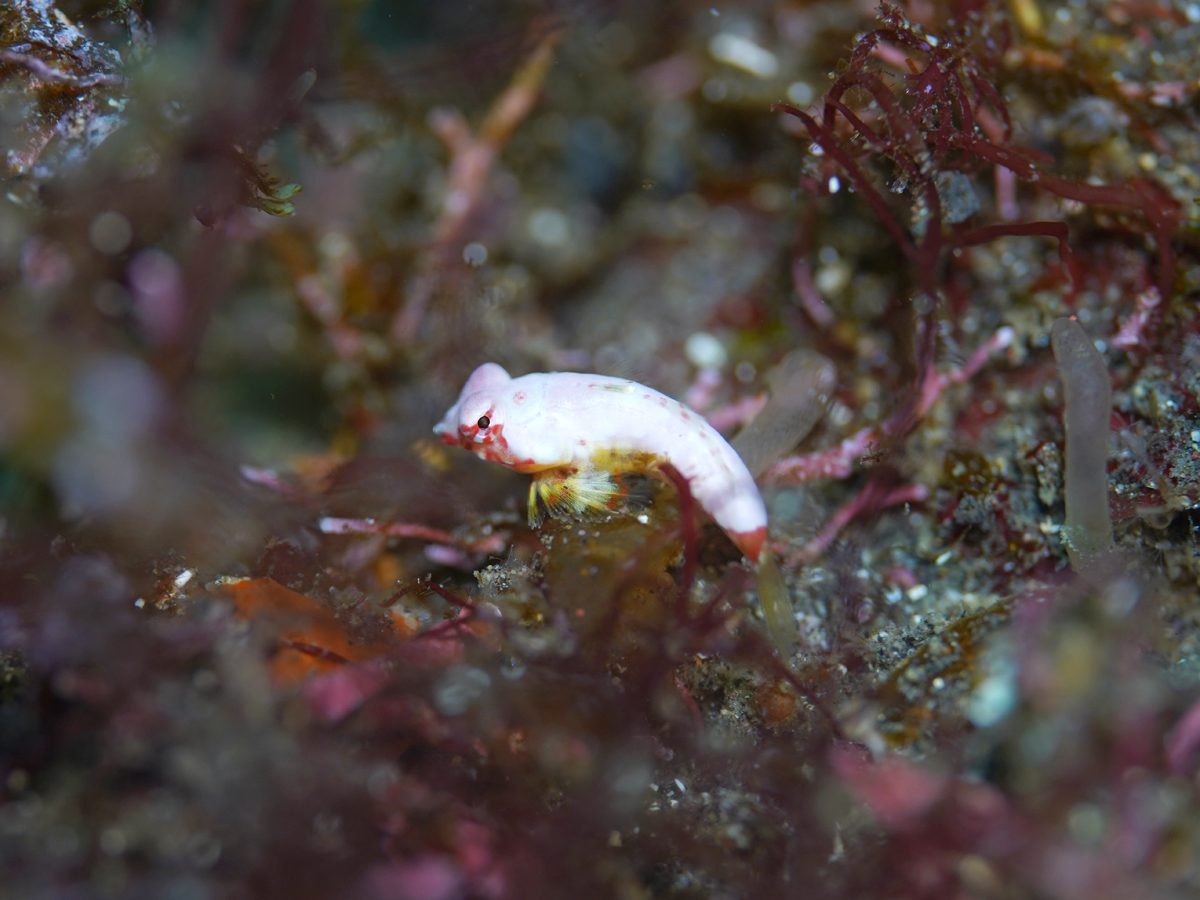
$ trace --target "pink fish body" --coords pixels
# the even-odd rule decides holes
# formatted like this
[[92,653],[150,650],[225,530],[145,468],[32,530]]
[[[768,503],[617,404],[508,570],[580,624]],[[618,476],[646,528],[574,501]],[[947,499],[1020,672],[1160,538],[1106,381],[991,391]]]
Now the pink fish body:
[[486,363],[477,368],[465,384],[458,399],[434,429],[444,443],[459,445],[482,458],[534,476],[530,502],[531,518],[535,518],[537,496],[549,506],[568,502],[577,511],[602,506],[611,494],[604,486],[607,471],[621,468],[621,459],[645,458],[674,466],[689,482],[694,498],[747,556],[757,562],[766,540],[767,511],[752,475],[734,449],[699,414],[655,390],[627,380],[597,375],[566,373],[531,374],[513,379],[498,364]]

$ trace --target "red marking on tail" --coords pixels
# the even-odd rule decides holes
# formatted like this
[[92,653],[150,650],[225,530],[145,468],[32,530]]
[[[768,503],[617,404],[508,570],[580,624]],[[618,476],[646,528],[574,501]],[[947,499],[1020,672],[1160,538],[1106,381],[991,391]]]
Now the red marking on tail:
[[757,563],[767,539],[767,528],[764,526],[750,532],[736,533],[729,533],[730,537],[738,548],[753,562]]

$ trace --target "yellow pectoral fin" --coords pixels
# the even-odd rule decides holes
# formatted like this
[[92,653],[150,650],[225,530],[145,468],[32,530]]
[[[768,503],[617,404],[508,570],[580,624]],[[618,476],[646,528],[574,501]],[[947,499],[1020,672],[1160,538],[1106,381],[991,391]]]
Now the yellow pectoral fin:
[[527,507],[527,517],[530,528],[539,528],[544,519],[544,515],[542,505],[540,501],[541,491],[539,485],[541,480],[536,474],[530,485]]
[[530,490],[528,509],[530,526],[537,527],[544,520],[543,510],[555,519],[598,521],[613,513],[620,505],[628,492],[622,482],[606,470],[588,468],[573,472],[551,470],[535,474]]

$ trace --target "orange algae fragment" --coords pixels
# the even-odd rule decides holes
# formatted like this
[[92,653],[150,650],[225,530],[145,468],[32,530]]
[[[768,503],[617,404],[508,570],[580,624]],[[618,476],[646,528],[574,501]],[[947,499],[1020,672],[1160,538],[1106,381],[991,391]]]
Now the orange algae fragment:
[[795,692],[786,681],[777,681],[759,688],[755,694],[755,699],[764,723],[770,726],[779,726],[795,718],[799,705],[799,700]]
[[276,684],[282,687],[295,685],[315,675],[332,671],[347,662],[361,662],[378,658],[394,650],[399,642],[411,637],[416,632],[410,621],[397,611],[381,616],[374,628],[356,628],[351,632],[348,624],[335,611],[314,599],[285,587],[272,579],[266,577],[224,584],[221,589],[233,600],[237,617],[248,620],[270,620],[279,628],[277,649],[270,661],[271,674]]

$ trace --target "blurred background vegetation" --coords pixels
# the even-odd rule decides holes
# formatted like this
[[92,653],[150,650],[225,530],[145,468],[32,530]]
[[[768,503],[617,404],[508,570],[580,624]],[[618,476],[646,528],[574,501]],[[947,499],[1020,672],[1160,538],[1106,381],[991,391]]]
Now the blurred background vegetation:
[[[1182,0],[912,1],[897,10],[852,0],[697,3],[345,0],[8,0],[0,10],[0,552],[0,895],[16,897],[348,897],[432,900],[472,897],[1180,897],[1200,886],[1197,547],[1193,507],[1200,495],[1199,189],[1200,5]],[[802,642],[785,661],[763,637],[753,580],[715,528],[691,541],[672,490],[660,489],[644,520],[524,526],[525,479],[434,443],[430,431],[476,365],[492,359],[515,373],[568,370],[621,374],[693,403],[732,434],[758,410],[773,368],[796,348],[823,354],[838,383],[820,424],[764,488]],[[1074,314],[1108,361],[1115,391],[1108,480],[1123,569],[1104,585],[1073,577],[1062,543],[1062,396],[1049,346],[1050,324]],[[841,84],[842,113],[821,119],[822,97]]]

